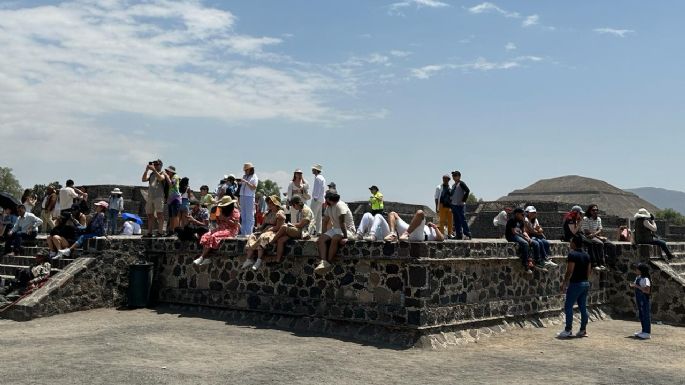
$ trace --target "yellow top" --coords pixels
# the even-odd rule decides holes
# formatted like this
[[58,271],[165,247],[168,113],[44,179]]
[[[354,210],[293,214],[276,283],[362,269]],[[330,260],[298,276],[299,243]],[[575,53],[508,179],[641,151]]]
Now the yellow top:
[[371,210],[382,210],[384,207],[383,198],[383,194],[379,191],[378,191],[370,197],[369,201],[371,206]]

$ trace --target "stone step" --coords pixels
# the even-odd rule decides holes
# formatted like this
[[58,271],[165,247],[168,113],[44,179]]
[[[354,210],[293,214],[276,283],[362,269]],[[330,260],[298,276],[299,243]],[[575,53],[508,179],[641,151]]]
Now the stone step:
[[[26,268],[30,268],[30,265],[10,265],[0,264],[0,275],[9,275],[13,277],[17,269]],[[51,275],[53,275],[61,271],[61,270],[56,268],[52,268],[51,271]]]
[[[2,256],[0,259],[0,264],[8,265],[30,266],[34,264],[35,258],[34,256]],[[49,260],[51,266],[62,269],[71,263],[75,259],[60,259],[56,260]]]

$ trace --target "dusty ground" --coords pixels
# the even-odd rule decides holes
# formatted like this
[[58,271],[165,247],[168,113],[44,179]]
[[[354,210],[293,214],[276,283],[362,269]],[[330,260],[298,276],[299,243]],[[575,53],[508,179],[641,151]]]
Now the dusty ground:
[[151,310],[119,311],[110,309],[75,313],[22,323],[0,320],[0,384],[266,384],[495,384],[568,383],[591,384],[685,384],[685,329],[655,324],[651,341],[639,341],[630,337],[639,327],[638,322],[618,321],[602,321],[589,324],[590,338],[557,341],[554,336],[558,329],[518,329],[448,351],[396,350],[327,338],[295,335],[285,331],[230,325],[220,321]]

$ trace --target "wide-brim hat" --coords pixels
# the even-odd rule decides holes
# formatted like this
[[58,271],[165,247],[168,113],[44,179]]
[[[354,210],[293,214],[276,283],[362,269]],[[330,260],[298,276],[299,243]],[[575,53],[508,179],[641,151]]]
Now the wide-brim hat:
[[107,202],[103,201],[99,201],[94,204],[94,206],[100,206],[105,208],[106,210],[109,206],[109,204]]
[[176,174],[177,172],[176,173],[176,168],[173,166],[168,166],[168,167],[164,169],[166,170],[164,171],[169,172]]
[[312,170],[316,170],[320,172],[322,172],[322,166],[318,164],[314,164],[312,167]]
[[537,211],[535,207],[533,206],[528,206],[525,208],[525,212],[530,213],[536,213]]
[[279,207],[281,207],[281,202],[279,196],[274,194],[275,195],[271,195],[267,198],[271,201],[271,203]]
[[647,209],[643,208],[642,208],[638,210],[639,211],[635,214],[634,218],[638,219],[641,218],[650,218],[651,216],[651,214]]
[[294,173],[298,173],[302,174],[303,172],[302,170],[298,168],[298,169],[295,170]]
[[248,162],[243,165],[243,171],[246,171],[255,167],[254,166],[251,162]]
[[123,194],[122,191],[118,188],[114,188],[111,192],[112,195],[118,195],[116,194],[120,195]]
[[218,201],[216,205],[219,207],[225,207],[230,205],[236,203],[236,202],[231,196],[225,195]]

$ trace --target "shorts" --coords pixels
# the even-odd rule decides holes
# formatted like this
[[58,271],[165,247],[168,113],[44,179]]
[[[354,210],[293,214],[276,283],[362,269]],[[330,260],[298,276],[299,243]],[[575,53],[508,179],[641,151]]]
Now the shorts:
[[[342,230],[338,228],[331,228],[323,234],[331,238],[336,235],[338,235],[342,236],[343,234]],[[356,238],[356,232],[353,230],[349,230],[348,228],[347,233],[347,239],[351,239],[351,240]]]
[[302,229],[298,229],[297,227],[291,226],[287,226],[285,230],[287,236],[291,238],[298,239],[302,238]]
[[164,201],[163,197],[159,197],[161,198],[149,198],[147,202],[146,203],[145,210],[146,214],[150,214],[163,213],[164,211]]
[[[413,232],[409,234],[408,239],[409,241],[418,242],[426,240],[426,236],[424,232],[425,222],[425,218],[421,223]],[[398,218],[396,225],[398,235],[401,235],[408,230],[409,224],[400,218]]]
[[190,210],[190,202],[188,198],[183,198],[181,204],[181,209],[180,207],[181,212],[189,212]]
[[176,216],[180,213],[181,209],[181,203],[179,202],[168,203],[168,214],[170,218]]

